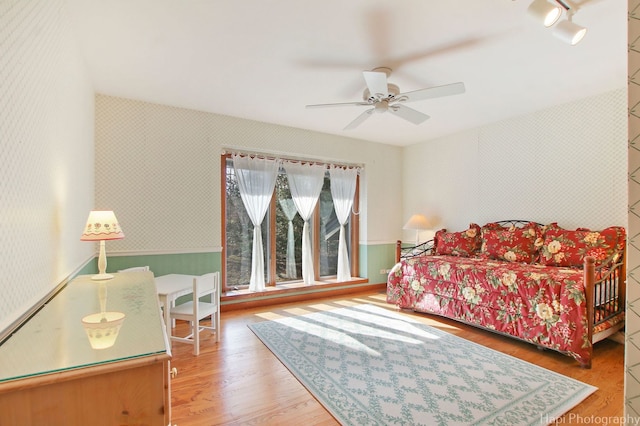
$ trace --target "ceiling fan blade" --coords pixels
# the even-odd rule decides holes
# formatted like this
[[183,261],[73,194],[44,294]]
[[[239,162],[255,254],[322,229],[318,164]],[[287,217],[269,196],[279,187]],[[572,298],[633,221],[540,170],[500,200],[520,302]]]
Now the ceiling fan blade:
[[381,6],[371,8],[364,13],[364,25],[367,31],[367,40],[376,63],[385,64],[391,50],[390,40],[393,40],[392,29],[393,12],[397,9],[390,5],[386,7]]
[[343,130],[349,130],[353,129],[357,127],[361,124],[367,119],[371,116],[375,109],[373,108],[368,110],[367,110],[362,113],[354,120],[346,126]]
[[320,104],[306,105],[306,108],[320,108],[331,107],[352,106],[354,105],[359,106],[370,106],[370,104],[366,102],[362,101],[358,101],[360,102],[350,102],[338,103]]
[[363,74],[370,94],[373,96],[380,94],[382,98],[386,98],[388,95],[387,74],[383,72],[373,71],[364,71]]
[[396,98],[406,97],[405,102],[424,100],[429,99],[465,93],[465,88],[464,83],[460,82],[450,84],[423,89],[399,94]]
[[416,110],[400,104],[396,104],[388,108],[388,112],[389,112],[414,124],[418,125],[430,118],[431,117]]
[[390,58],[386,63],[391,69],[398,70],[405,64],[410,63],[445,54],[451,54],[461,50],[468,50],[486,41],[485,38],[473,37],[475,38],[465,38],[453,42],[432,47],[426,50],[418,51],[399,57]]

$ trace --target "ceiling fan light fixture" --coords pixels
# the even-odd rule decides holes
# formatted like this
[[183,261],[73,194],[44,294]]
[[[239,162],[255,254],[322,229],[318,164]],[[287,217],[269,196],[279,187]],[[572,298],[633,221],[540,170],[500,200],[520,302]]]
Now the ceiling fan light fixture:
[[561,22],[555,27],[553,32],[554,36],[567,43],[571,45],[575,45],[581,41],[586,34],[587,30],[586,28],[577,24],[570,20],[566,20]]
[[389,108],[389,103],[385,100],[379,102],[374,105],[374,111],[377,113],[382,113],[386,112]]
[[537,19],[542,21],[545,27],[550,27],[554,25],[559,19],[562,13],[562,9],[560,6],[549,3],[547,0],[534,0],[528,8],[528,13]]

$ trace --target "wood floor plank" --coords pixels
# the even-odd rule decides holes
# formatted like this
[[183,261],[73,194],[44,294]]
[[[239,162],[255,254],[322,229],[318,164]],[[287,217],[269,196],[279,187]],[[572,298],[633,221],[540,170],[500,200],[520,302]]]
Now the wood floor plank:
[[[172,381],[172,423],[179,426],[248,425],[282,425],[327,426],[339,424],[262,343],[246,325],[279,317],[292,316],[364,303],[375,304],[392,310],[396,309],[384,301],[384,291],[367,291],[353,295],[329,297],[324,299],[237,310],[221,313],[222,339],[218,344],[206,330],[202,335],[200,356],[194,356],[190,345],[173,342],[172,366],[178,368],[178,375]],[[559,420],[559,424],[568,425],[599,416],[619,420],[623,417],[624,346],[609,339],[598,343],[594,347],[593,367],[585,370],[572,358],[550,351],[539,351],[535,346],[439,317],[402,311],[429,325],[559,373],[598,387],[597,391]],[[185,323],[178,323],[178,329],[187,327]]]

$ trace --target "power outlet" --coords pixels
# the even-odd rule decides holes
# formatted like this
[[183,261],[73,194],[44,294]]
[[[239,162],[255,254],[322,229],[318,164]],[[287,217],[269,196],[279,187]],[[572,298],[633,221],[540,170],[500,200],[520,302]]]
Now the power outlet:
[[390,269],[381,269],[380,272],[381,275],[388,275],[388,274],[390,271]]

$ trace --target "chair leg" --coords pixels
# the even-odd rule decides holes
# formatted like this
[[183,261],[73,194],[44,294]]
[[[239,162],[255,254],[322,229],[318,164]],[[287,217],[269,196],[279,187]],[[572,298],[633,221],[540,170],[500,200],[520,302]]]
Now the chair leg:
[[219,308],[218,306],[218,310],[215,314],[216,322],[216,342],[218,342],[220,341],[221,331],[220,312]]
[[[171,328],[175,328],[176,326],[176,321],[173,317],[171,320]],[[171,307],[175,308],[175,299],[172,299],[170,302]]]
[[199,336],[200,336],[199,329],[199,322],[196,320],[192,322],[192,330],[193,336],[194,350],[193,352],[195,356],[199,356],[199,345],[200,341]]

